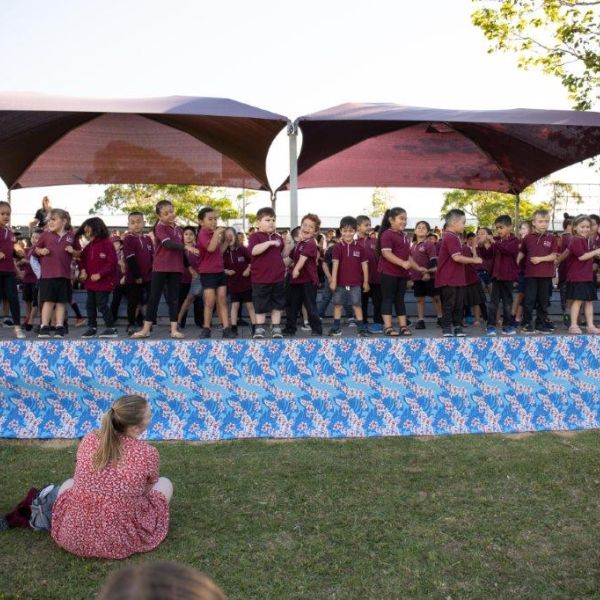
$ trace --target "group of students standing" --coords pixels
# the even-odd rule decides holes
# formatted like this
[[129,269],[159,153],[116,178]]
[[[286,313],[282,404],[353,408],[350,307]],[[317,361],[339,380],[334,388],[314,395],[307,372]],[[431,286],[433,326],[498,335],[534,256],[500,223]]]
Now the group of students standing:
[[[173,203],[163,199],[155,207],[157,220],[150,234],[144,232],[145,220],[140,211],[128,214],[128,231],[118,239],[111,238],[102,218],[91,217],[74,232],[67,211],[49,208],[43,228],[33,232],[31,246],[25,253],[16,251],[14,235],[10,227],[10,204],[0,201],[0,290],[8,300],[17,338],[24,338],[17,287],[17,269],[22,269],[23,298],[29,308],[38,298],[41,309],[40,337],[64,337],[66,305],[71,302],[73,265],[77,265],[77,278],[87,290],[87,329],[82,337],[116,337],[115,317],[110,305],[111,294],[123,294],[127,299],[128,334],[137,339],[150,337],[162,295],[168,304],[171,337],[180,340],[188,309],[200,295],[204,304],[200,338],[212,336],[213,314],[216,310],[224,338],[236,338],[240,306],[246,306],[254,338],[294,336],[299,318],[304,317],[304,328],[316,335],[323,335],[322,308],[317,305],[317,289],[323,288],[323,299],[333,302],[333,323],[327,334],[340,336],[342,311],[351,311],[360,336],[381,332],[388,336],[412,336],[405,303],[406,288],[411,281],[417,302],[417,329],[425,329],[425,297],[431,297],[444,336],[464,336],[464,314],[472,309],[487,325],[487,334],[514,334],[521,299],[522,309],[521,331],[548,333],[554,328],[547,315],[557,265],[564,311],[568,303],[570,314],[565,320],[571,333],[581,333],[578,315],[583,304],[588,333],[598,333],[593,321],[593,301],[596,297],[595,275],[600,249],[597,218],[583,215],[571,220],[561,239],[549,232],[549,213],[536,210],[531,221],[522,223],[520,239],[515,235],[511,218],[506,214],[495,219],[495,236],[487,229],[465,237],[465,214],[455,209],[448,212],[440,240],[424,220],[416,224],[413,236],[406,234],[407,212],[397,206],[386,211],[376,237],[367,216],[341,218],[338,239],[323,248],[319,216],[307,213],[293,235],[276,233],[276,212],[268,206],[258,211],[254,230],[244,246],[235,230],[218,226],[218,212],[207,206],[198,213],[198,229],[178,226]],[[373,324],[368,323],[369,300],[373,307]],[[98,313],[104,321],[104,329],[98,332]],[[513,288],[518,284],[517,302],[513,301]],[[282,315],[285,311],[286,325],[282,328]],[[265,327],[270,314],[270,328]]]

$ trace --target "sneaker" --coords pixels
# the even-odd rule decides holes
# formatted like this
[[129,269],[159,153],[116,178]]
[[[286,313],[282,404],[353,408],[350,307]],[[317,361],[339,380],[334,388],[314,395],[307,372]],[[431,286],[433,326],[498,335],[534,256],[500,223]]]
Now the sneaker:
[[50,338],[50,330],[49,326],[41,326],[39,330],[38,337],[39,338]]
[[439,327],[443,327],[442,320],[442,318],[440,317],[438,317],[436,322]]
[[282,330],[280,326],[272,326],[272,338],[276,339],[280,339],[284,337],[283,336]]
[[264,339],[266,334],[264,327],[260,326],[256,326],[254,330],[253,337],[253,339]]
[[55,338],[64,338],[66,333],[65,330],[65,328],[59,326],[55,328],[54,337]]
[[333,327],[329,329],[328,334],[330,336],[334,337],[338,337],[342,335],[342,332],[340,328],[338,327]]
[[533,324],[527,324],[523,325],[523,323],[521,327],[521,332],[525,334],[535,334],[536,330]]
[[495,326],[491,326],[491,325],[486,327],[486,335],[491,336],[495,336],[497,335],[497,331]]
[[23,326],[23,327],[25,331],[32,331],[33,327],[33,325],[28,323]]
[[117,338],[118,336],[118,331],[116,328],[112,327],[113,328],[107,328],[100,333],[99,337],[102,338]]
[[454,330],[454,336],[457,337],[466,337],[466,335],[463,330],[462,327],[455,327]]
[[231,325],[230,330],[231,328],[231,332],[235,334],[235,337],[239,336],[238,335],[238,325]]
[[303,325],[301,326],[301,330],[304,331],[311,331],[312,329],[308,321],[304,321]]
[[416,330],[422,330],[426,329],[426,325],[424,321],[425,320],[418,320],[415,327]]
[[372,334],[378,334],[383,333],[383,325],[378,323],[374,323],[368,326],[368,331]]
[[357,326],[357,324],[355,318],[348,318],[347,325],[347,326],[352,328]]
[[227,327],[223,329],[222,334],[222,338],[225,339],[233,339],[237,338],[237,332],[235,332],[229,327]]
[[97,330],[96,328],[88,328],[82,335],[81,337],[85,339],[92,338],[96,336]]
[[447,338],[452,337],[454,337],[454,334],[451,328],[444,328],[443,331],[443,337]]
[[13,327],[14,325],[14,321],[13,323],[12,319],[7,317],[7,318],[4,319],[2,323],[4,327]]
[[368,337],[370,334],[368,328],[360,328],[358,331],[358,336],[361,337]]
[[16,328],[15,331],[15,337],[18,339],[26,339],[27,336],[26,335],[22,328]]
[[211,337],[211,331],[209,328],[203,327],[200,330],[200,332],[199,337],[202,339],[207,339]]
[[555,329],[555,326],[553,322],[549,320],[548,320],[544,322],[544,327],[552,331],[556,330]]
[[505,335],[515,335],[517,332],[515,328],[511,326],[507,326],[502,328],[502,334]]
[[548,324],[543,324],[542,326],[538,327],[535,328],[537,332],[544,334],[550,334],[554,333],[554,329],[553,327],[549,327]]

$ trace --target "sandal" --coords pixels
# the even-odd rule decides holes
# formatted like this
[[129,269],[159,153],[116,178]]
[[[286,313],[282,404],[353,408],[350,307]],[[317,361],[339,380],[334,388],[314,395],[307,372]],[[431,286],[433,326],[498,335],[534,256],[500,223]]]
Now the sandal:
[[581,329],[578,325],[571,325],[568,330],[568,333],[571,334],[581,334],[583,333]]
[[184,339],[185,337],[185,335],[179,331],[173,331],[172,333],[171,331],[170,337],[173,339]]
[[412,336],[412,332],[409,328],[408,326],[401,326],[400,329],[400,335],[405,336]]
[[586,328],[586,332],[589,334],[600,334],[600,329],[592,325],[593,326],[589,326]]
[[399,336],[399,333],[393,327],[389,327],[384,330],[384,335],[388,336],[395,337]]
[[150,333],[146,333],[140,330],[134,333],[129,337],[132,339],[143,339],[148,338],[150,337]]

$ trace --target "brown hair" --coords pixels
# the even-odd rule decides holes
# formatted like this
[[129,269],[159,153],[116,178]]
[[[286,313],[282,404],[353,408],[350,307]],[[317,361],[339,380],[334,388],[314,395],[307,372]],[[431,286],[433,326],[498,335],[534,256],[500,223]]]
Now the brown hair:
[[315,226],[316,232],[320,231],[321,221],[317,214],[309,213],[302,217],[301,223],[302,223],[306,220],[309,220],[313,222]]
[[577,226],[581,223],[587,220],[591,227],[591,219],[588,215],[584,214],[581,214],[579,215],[573,219],[572,224],[573,232]]
[[55,216],[62,220],[66,221],[65,222],[64,231],[68,231],[72,229],[70,213],[66,211],[58,208],[54,208],[49,211],[49,216]]
[[115,401],[112,406],[103,416],[99,434],[100,444],[94,456],[94,465],[97,470],[101,470],[108,465],[119,461],[121,451],[119,434],[123,434],[128,427],[138,425],[143,421],[148,404],[146,399],[137,395],[126,395]]
[[276,216],[275,211],[270,207],[264,207],[260,209],[259,209],[256,214],[256,221],[258,221],[267,216],[275,218]]
[[222,590],[206,575],[186,565],[174,562],[162,561],[155,562],[151,561],[127,567],[113,574],[102,589],[99,595],[99,600],[227,600]]

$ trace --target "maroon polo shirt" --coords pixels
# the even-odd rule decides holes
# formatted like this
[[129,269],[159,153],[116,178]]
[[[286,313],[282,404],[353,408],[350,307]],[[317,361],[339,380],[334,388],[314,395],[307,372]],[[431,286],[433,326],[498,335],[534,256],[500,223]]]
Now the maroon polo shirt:
[[193,254],[187,253],[188,268],[184,266],[184,270],[182,274],[181,284],[191,284],[192,279],[192,275],[189,269],[190,266],[193,269],[198,273],[198,270],[200,262],[200,257]]
[[298,285],[306,283],[311,283],[314,285],[318,285],[317,261],[319,256],[318,248],[315,240],[311,238],[307,240],[299,241],[294,247],[290,255],[290,257],[295,265],[302,255],[307,258],[296,280],[291,277],[289,281],[290,285]]
[[285,266],[282,254],[284,247],[283,241],[280,235],[275,232],[270,234],[265,232],[256,232],[250,235],[248,243],[248,249],[252,254],[252,249],[263,242],[277,240],[279,245],[270,247],[264,252],[251,258],[251,280],[252,284],[271,284],[283,282],[285,277]]
[[207,274],[212,273],[220,273],[224,271],[223,255],[221,251],[221,246],[219,243],[215,250],[211,252],[208,251],[208,247],[214,235],[214,231],[205,228],[201,228],[198,235],[197,243],[197,247],[200,251],[200,256],[199,273]]
[[[411,246],[411,256],[417,265],[424,268],[432,268],[432,263],[436,258],[436,244],[430,241],[425,240],[420,242],[413,242]],[[410,269],[410,278],[414,281],[421,281],[424,275],[421,271],[417,271]]]
[[575,235],[571,237],[569,245],[569,251],[571,259],[568,265],[568,270],[566,274],[566,282],[592,282],[594,278],[593,267],[593,258],[583,261],[579,260],[580,257],[590,251],[594,250],[594,240]]
[[337,286],[357,286],[362,287],[364,280],[362,268],[363,263],[368,262],[368,257],[364,247],[356,240],[348,244],[342,241],[335,244],[332,249],[332,260],[339,261],[337,276]]
[[520,244],[518,239],[515,235],[511,235],[505,238],[497,238],[491,248],[492,252],[492,267],[491,274],[492,278],[501,281],[516,281],[518,278],[519,270],[517,262],[517,258]]
[[23,279],[23,283],[30,284],[37,284],[37,278],[33,269],[31,265],[31,257],[37,258],[33,253],[33,248],[28,248],[26,252],[25,261],[22,267],[24,274]]
[[493,245],[488,248],[478,245],[476,249],[478,256],[482,258],[483,261],[481,265],[475,265],[476,271],[486,271],[491,274],[493,266],[493,260],[492,256],[489,252]]
[[530,260],[531,257],[542,257],[547,256],[558,251],[558,244],[556,239],[553,234],[547,232],[543,234],[531,233],[526,235],[521,242],[521,251],[524,255],[525,278],[541,278],[554,277],[556,267],[554,261],[543,262],[538,264],[533,264]]
[[183,256],[183,251],[168,248],[164,246],[164,242],[170,240],[179,244],[183,244],[183,234],[181,228],[158,222],[155,227],[154,231],[156,240],[156,245],[153,266],[153,272],[183,273],[184,269]]
[[410,238],[402,231],[396,231],[388,228],[380,237],[380,246],[382,253],[379,258],[378,269],[380,273],[401,278],[409,278],[409,271],[398,265],[392,263],[383,256],[383,250],[390,250],[395,256],[404,260],[408,260],[410,253]]
[[377,250],[377,240],[369,237],[365,237],[363,238],[357,238],[356,242],[364,248],[368,259],[369,279],[369,283],[375,285],[381,285],[381,276],[378,270],[378,260],[379,258]]
[[[472,264],[464,264],[465,272],[465,277],[466,285],[469,286],[477,283],[480,281],[477,266],[480,265]],[[463,256],[471,258],[475,257],[473,256],[472,248],[465,243],[462,247],[462,252]]]
[[15,268],[13,255],[14,251],[14,245],[16,241],[15,235],[10,227],[0,227],[0,252],[4,253],[4,258],[0,260],[0,272],[15,272]]
[[[87,277],[84,283],[85,290],[96,291],[112,291],[118,282],[118,258],[112,242],[107,238],[101,239],[95,238],[88,243],[83,250],[80,259],[80,263],[81,269],[86,271]],[[97,281],[92,281],[90,277],[94,274],[100,274],[101,278]]]
[[439,288],[446,286],[457,287],[462,287],[466,286],[466,278],[464,265],[453,260],[452,256],[462,254],[462,243],[460,238],[455,232],[445,231],[439,243],[436,274],[435,279],[435,286]]
[[152,239],[146,234],[137,235],[131,232],[127,232],[123,239],[123,253],[126,263],[126,274],[125,284],[131,284],[135,283],[135,278],[127,265],[127,261],[130,257],[134,257],[141,275],[143,282],[149,282],[151,279],[154,250]]
[[61,236],[55,232],[47,230],[40,235],[36,248],[47,248],[51,253],[41,256],[36,255],[40,263],[41,271],[41,279],[60,278],[71,279],[71,271],[72,255],[65,250],[66,247],[75,245],[74,235],[72,231],[65,231]]
[[[570,263],[572,259],[572,255],[569,253],[565,259],[558,265],[558,280],[559,284],[566,282],[566,278],[569,268]],[[558,253],[561,254],[566,250],[568,250],[570,242],[573,234],[566,232],[561,235],[558,247]]]
[[251,288],[251,276],[244,277],[243,273],[247,269],[251,262],[251,256],[247,247],[240,246],[237,248],[228,248],[223,255],[224,265],[225,270],[235,271],[235,275],[228,275],[228,284],[229,292],[237,294],[247,291]]

